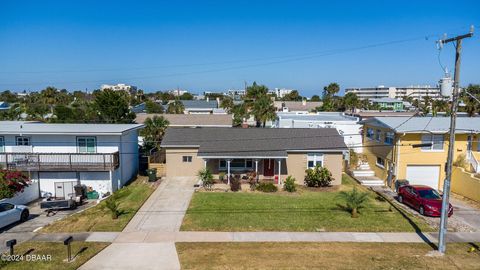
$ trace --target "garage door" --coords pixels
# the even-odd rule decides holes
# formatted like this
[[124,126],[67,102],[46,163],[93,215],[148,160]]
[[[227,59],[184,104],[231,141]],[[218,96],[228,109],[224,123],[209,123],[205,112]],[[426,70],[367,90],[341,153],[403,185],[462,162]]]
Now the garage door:
[[440,166],[407,166],[406,177],[410,184],[415,185],[424,185],[429,186],[438,190],[439,186]]
[[[77,176],[76,172],[39,172],[39,179],[41,195],[42,197],[46,196],[46,193],[50,193],[54,196],[56,192],[56,188],[55,183],[68,182],[72,182],[71,187],[67,187],[70,191],[77,182]],[[60,188],[65,189],[65,186]]]

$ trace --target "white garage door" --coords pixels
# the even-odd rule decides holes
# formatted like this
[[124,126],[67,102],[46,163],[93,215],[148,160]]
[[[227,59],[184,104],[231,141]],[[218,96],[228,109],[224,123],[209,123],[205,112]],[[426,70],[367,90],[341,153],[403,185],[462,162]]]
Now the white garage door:
[[410,184],[415,185],[424,185],[429,186],[437,190],[439,187],[440,166],[407,166],[406,177]]

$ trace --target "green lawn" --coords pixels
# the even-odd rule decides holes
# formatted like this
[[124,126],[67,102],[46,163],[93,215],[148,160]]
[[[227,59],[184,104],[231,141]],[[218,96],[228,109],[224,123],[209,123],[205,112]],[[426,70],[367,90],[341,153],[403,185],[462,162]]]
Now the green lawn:
[[405,213],[398,211],[386,201],[378,200],[376,194],[361,187],[362,191],[370,192],[368,203],[365,208],[360,210],[360,218],[351,218],[350,214],[339,206],[344,203],[338,196],[339,190],[351,190],[354,185],[358,186],[349,176],[344,175],[342,180],[344,184],[338,189],[330,189],[323,191],[299,187],[299,191],[292,194],[284,192],[268,194],[258,192],[252,193],[236,193],[202,192],[194,194],[181,228],[184,231],[322,231],[397,232],[401,231],[408,232],[419,230],[427,231],[432,229],[420,219]]
[[[0,260],[0,268],[6,270],[14,270],[33,269],[37,270],[58,269],[66,270],[71,269],[76,269],[87,261],[103,249],[110,244],[105,243],[83,242],[73,242],[71,247],[72,257],[75,256],[73,262],[66,262],[67,254],[67,250],[63,243],[39,242],[27,242],[19,244],[15,248],[15,255],[23,255],[23,260],[18,262],[7,262],[4,260]],[[42,260],[32,261],[32,258],[43,258],[48,260]],[[50,259],[49,261],[47,255],[51,255]]]
[[146,177],[139,176],[138,178],[127,186],[115,192],[116,195],[120,204],[121,215],[116,219],[112,219],[110,212],[105,206],[105,202],[104,201],[99,204],[80,213],[68,217],[53,223],[47,226],[41,230],[42,233],[65,232],[78,232],[101,231],[120,231],[124,228],[154,190],[153,184],[148,182]]
[[447,254],[442,257],[430,257],[424,255],[433,250],[428,244],[420,243],[177,243],[176,245],[182,269],[356,269],[480,269],[480,251],[468,252],[470,248],[479,244],[451,243],[447,245]]

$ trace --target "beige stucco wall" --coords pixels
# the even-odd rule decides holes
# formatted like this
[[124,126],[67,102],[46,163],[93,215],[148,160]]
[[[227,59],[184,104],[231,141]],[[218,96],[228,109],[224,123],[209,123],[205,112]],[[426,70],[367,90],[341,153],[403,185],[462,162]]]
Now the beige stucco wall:
[[343,164],[343,154],[341,153],[329,153],[324,155],[324,166],[331,172],[334,179],[334,181],[330,184],[335,185],[340,185],[341,183],[342,172]]
[[[170,148],[166,150],[166,177],[191,176],[196,176],[199,170],[204,167],[204,163],[203,159],[197,157],[198,149],[193,148]],[[192,162],[183,162],[183,156],[192,156]]]
[[480,202],[480,178],[476,177],[473,173],[466,172],[463,168],[453,167],[452,176],[451,188],[452,192],[453,192],[478,202]]
[[[204,169],[204,159],[197,157],[198,149],[194,148],[170,148],[166,150],[166,177],[191,176],[196,176],[199,170]],[[286,159],[281,160],[281,178],[283,182],[290,174],[296,179],[296,183],[300,185],[304,184],[305,171],[307,168],[307,152],[290,152]],[[324,166],[330,170],[335,180],[332,183],[332,185],[341,185],[342,167],[343,162],[342,157],[342,153],[324,153]],[[211,159],[207,161],[207,166],[214,175],[215,178],[218,178],[219,172],[219,159]],[[260,159],[258,165],[259,178],[263,179],[268,178],[274,178],[278,173],[278,160],[275,161],[274,176],[272,177],[265,177],[263,174],[263,159]],[[192,163],[183,163],[183,156],[192,156]],[[255,162],[254,164],[253,170],[255,170]]]

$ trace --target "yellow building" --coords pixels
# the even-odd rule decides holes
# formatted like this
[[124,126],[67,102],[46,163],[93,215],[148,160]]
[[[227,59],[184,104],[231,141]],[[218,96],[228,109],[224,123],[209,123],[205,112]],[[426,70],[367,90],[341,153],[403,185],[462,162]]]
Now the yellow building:
[[[363,133],[364,156],[367,160],[370,167],[378,178],[384,180],[387,186],[393,187],[396,180],[407,179],[411,184],[426,185],[439,189],[443,189],[443,181],[445,177],[445,166],[447,159],[449,136],[448,137],[450,119],[446,117],[377,117],[363,121],[364,126]],[[480,118],[473,118],[461,117],[457,119],[454,154],[454,162],[462,163],[476,172],[480,171],[480,142]]]

